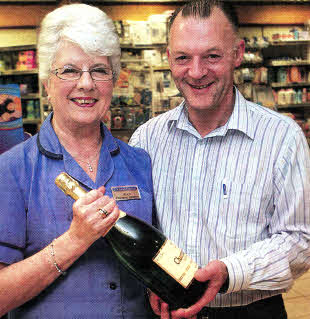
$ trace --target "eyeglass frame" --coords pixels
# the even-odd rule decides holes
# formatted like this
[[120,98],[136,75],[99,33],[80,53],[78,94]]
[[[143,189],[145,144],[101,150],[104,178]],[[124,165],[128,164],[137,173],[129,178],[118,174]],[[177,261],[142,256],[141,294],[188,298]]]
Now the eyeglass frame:
[[[60,79],[64,81],[76,81],[81,79],[82,75],[82,73],[86,72],[90,74],[90,76],[94,82],[106,82],[114,79],[115,73],[111,68],[105,67],[104,68],[112,71],[112,75],[111,79],[103,80],[97,80],[93,78],[92,73],[96,68],[88,70],[84,70],[74,67],[60,67],[62,68],[57,68],[50,71],[53,74]],[[58,74],[58,70],[63,69],[68,69],[70,68],[75,70],[79,72],[79,77],[75,79],[65,79],[61,78]],[[102,66],[101,68],[103,68]]]

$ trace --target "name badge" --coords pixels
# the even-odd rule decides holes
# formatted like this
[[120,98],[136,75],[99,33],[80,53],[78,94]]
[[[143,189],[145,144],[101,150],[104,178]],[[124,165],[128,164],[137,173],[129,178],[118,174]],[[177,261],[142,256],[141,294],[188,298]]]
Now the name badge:
[[112,192],[114,200],[126,200],[141,199],[140,193],[137,185],[131,185],[129,186],[119,186],[111,187]]

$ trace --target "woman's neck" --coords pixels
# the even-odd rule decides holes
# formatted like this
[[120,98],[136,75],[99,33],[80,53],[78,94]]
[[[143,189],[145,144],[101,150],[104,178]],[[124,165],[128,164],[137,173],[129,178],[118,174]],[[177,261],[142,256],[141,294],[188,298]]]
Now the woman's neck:
[[81,167],[88,175],[94,182],[96,179],[97,169],[100,155],[100,151],[102,143],[102,139],[100,127],[100,121],[96,127],[73,127],[64,126],[60,127],[57,123],[57,121],[52,120],[52,125],[59,140],[62,145],[66,150],[76,161]]
[[68,126],[61,126],[52,118],[52,125],[58,138],[60,142],[69,153],[74,156],[74,154],[79,154],[79,156],[90,156],[94,154],[101,146],[102,140],[100,126],[100,121],[96,127],[92,126],[74,126],[76,127]]

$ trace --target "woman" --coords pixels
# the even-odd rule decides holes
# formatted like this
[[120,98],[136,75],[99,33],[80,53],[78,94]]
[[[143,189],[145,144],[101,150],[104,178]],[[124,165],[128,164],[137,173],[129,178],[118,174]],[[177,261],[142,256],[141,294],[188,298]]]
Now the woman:
[[[144,151],[132,148],[113,137],[101,121],[109,108],[112,96],[113,85],[119,73],[120,63],[120,47],[113,23],[101,10],[88,5],[76,4],[61,7],[48,14],[42,22],[38,45],[38,50],[40,77],[48,95],[53,111],[42,125],[40,133],[0,156],[0,196],[1,200],[0,215],[0,316],[11,310],[10,318],[84,318],[151,318],[143,286],[121,266],[103,236],[119,216],[119,208],[148,222],[152,222],[152,186],[150,160]],[[58,189],[54,182],[57,175],[64,171],[75,178],[90,192],[75,203]],[[136,185],[141,198],[115,203],[110,187]]]

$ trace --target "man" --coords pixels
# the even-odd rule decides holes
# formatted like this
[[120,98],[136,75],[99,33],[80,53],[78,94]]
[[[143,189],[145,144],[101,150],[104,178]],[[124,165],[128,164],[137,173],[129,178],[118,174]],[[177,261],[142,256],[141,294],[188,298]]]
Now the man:
[[[171,17],[169,32],[168,57],[172,75],[177,86],[184,99],[180,106],[147,122],[136,131],[131,140],[131,145],[144,148],[152,157],[154,189],[159,226],[164,233],[202,267],[196,272],[195,279],[210,282],[203,297],[194,305],[187,309],[179,309],[169,313],[168,306],[151,292],[150,301],[154,311],[163,318],[196,318],[218,318],[287,318],[281,294],[291,287],[294,280],[310,268],[310,186],[310,163],[308,146],[300,127],[290,119],[246,100],[233,85],[233,70],[241,64],[244,51],[244,42],[237,36],[237,19],[231,8],[215,0],[200,0],[186,4]],[[223,291],[226,283],[226,293],[219,293],[221,286]]]

